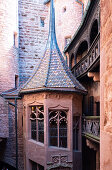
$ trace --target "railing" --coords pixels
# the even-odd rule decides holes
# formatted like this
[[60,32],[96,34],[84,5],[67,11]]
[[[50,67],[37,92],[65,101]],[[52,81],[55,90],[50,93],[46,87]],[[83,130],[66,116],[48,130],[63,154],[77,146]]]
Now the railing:
[[97,62],[100,57],[100,33],[99,33],[93,42],[89,50],[85,56],[72,68],[72,73],[77,77],[79,77],[86,73],[88,70],[89,72],[89,70],[93,64]]
[[90,139],[95,141],[98,142],[100,141],[100,116],[85,116],[84,118],[83,116],[82,123],[82,133],[85,137],[90,138]]

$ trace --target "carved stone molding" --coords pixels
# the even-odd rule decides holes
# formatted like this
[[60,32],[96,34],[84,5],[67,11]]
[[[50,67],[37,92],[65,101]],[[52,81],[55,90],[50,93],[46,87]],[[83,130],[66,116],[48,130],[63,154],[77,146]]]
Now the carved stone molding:
[[54,109],[59,110],[68,110],[70,108],[62,106],[60,104],[58,105],[57,105],[53,107],[49,107],[49,110],[56,110]]
[[52,155],[51,160],[52,161],[47,163],[48,167],[47,170],[50,170],[51,169],[60,167],[67,168],[71,169],[72,167],[72,161],[68,161],[68,156],[67,155],[63,155],[59,154],[60,155]]

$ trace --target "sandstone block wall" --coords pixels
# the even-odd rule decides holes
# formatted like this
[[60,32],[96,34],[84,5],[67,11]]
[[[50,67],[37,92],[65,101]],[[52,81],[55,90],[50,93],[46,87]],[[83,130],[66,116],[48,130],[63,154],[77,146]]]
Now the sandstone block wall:
[[101,52],[100,67],[101,65],[100,72],[101,70],[100,78],[100,82],[101,90],[100,88],[101,98],[101,126],[100,149],[100,155],[101,165],[100,169],[103,170],[111,170],[112,168],[112,25],[111,21],[112,15],[112,1],[101,0],[101,31],[100,29],[101,35],[101,45],[100,43],[101,48]]
[[[23,84],[31,75],[36,65],[38,65],[42,56],[43,56],[47,40],[48,36],[48,9],[46,5],[43,4],[44,0],[19,0],[19,72],[20,84]],[[44,19],[45,25],[44,23],[44,27],[42,27],[40,22],[41,18]]]
[[9,137],[9,125],[8,122],[9,124],[8,119],[8,105],[6,101],[5,103],[5,101],[1,96],[0,99],[0,138],[4,138]]
[[14,87],[15,85],[15,74],[18,74],[18,67],[17,62],[18,58],[18,53],[17,49],[14,44],[14,35],[15,31],[18,37],[18,18],[17,11],[18,1],[16,0],[2,0],[0,3],[0,92],[7,90]]

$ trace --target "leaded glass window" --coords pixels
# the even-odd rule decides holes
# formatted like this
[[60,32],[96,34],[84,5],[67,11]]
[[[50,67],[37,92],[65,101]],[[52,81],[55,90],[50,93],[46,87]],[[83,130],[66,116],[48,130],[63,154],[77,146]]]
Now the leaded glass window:
[[41,106],[32,106],[31,109],[31,113],[30,117],[31,123],[31,138],[40,142],[44,143],[44,107],[43,105]]
[[31,111],[30,119],[31,121],[31,138],[34,140],[38,139],[37,138],[37,133],[36,120],[36,108],[34,106]]
[[38,117],[38,141],[44,143],[44,117],[42,113],[40,113]]
[[67,148],[67,111],[60,110],[56,111],[58,110],[54,111],[53,109],[53,111],[49,111],[49,136],[50,146],[54,146]]

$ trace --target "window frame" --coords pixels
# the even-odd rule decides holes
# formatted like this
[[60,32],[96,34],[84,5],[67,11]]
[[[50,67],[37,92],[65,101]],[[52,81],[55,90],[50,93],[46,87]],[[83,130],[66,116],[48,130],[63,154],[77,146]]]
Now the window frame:
[[[49,146],[52,147],[63,148],[67,149],[68,147],[68,108],[67,110],[63,109],[49,109],[48,114],[49,112],[48,117],[48,119],[49,123],[48,121],[49,131],[49,137],[48,135],[49,142]],[[59,115],[60,117],[59,113],[58,113],[57,118],[58,116],[57,121],[57,146],[53,145],[50,144],[50,138],[51,140],[50,131],[50,118],[49,117],[51,113],[52,112],[62,112],[66,113],[66,134],[67,132],[66,137],[66,147],[62,146],[60,146],[60,137],[61,139],[60,134],[60,122],[61,118],[59,121]],[[62,121],[64,118],[63,116]]]
[[[30,108],[30,113],[29,117],[30,123],[30,137],[31,139],[44,144],[44,109],[44,105],[31,105]],[[32,126],[32,122],[30,122],[34,120],[36,120],[36,139],[33,139],[32,136],[32,128],[31,130]],[[43,130],[39,130],[39,121],[43,121]],[[39,138],[39,133],[40,131],[43,132],[43,140],[42,142]],[[40,112],[39,107],[43,107],[43,111],[41,111]],[[31,115],[34,114],[35,116],[35,118],[32,118]],[[43,118],[39,118],[39,117],[42,113],[43,117]],[[35,108],[35,111],[31,110],[34,108]]]

